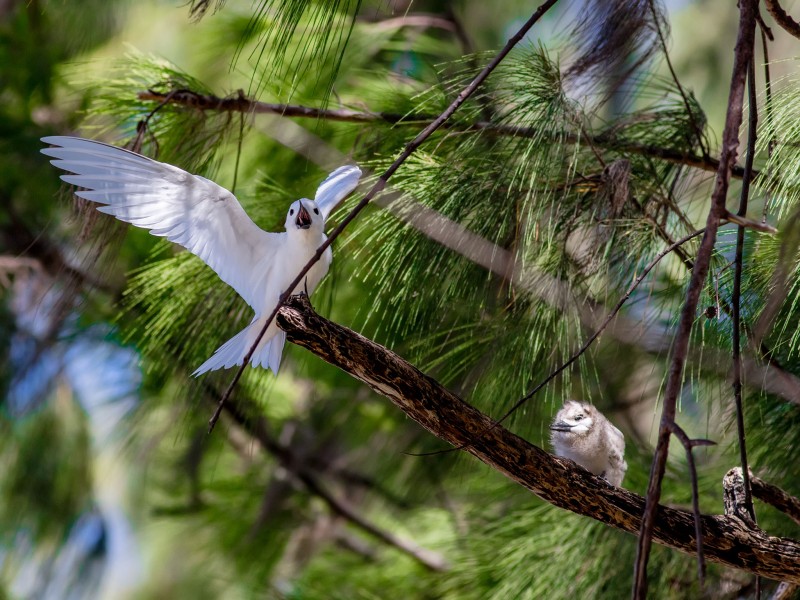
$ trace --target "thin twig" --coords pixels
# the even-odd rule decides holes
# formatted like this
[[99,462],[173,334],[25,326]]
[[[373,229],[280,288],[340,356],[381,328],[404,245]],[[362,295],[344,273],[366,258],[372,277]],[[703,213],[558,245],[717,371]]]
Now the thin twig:
[[295,289],[306,274],[332,243],[378,193],[382,191],[389,179],[396,171],[416,150],[419,146],[448,120],[456,111],[474,92],[549,8],[559,0],[545,0],[516,34],[512,36],[504,47],[460,93],[452,103],[432,122],[425,128],[408,144],[400,155],[386,170],[362,199],[329,235],[283,293],[275,307],[265,322],[258,336],[245,357],[242,364],[222,397],[216,410],[209,422],[209,434],[212,430],[225,403],[252,357],[256,348],[288,296],[288,292]]
[[714,441],[703,439],[691,439],[682,428],[673,421],[670,426],[671,432],[677,437],[684,447],[686,453],[687,463],[689,469],[692,491],[692,500],[695,528],[697,550],[698,578],[702,589],[705,584],[705,576],[706,570],[703,546],[703,535],[701,515],[699,503],[699,497],[697,473],[693,453],[693,448],[697,446],[706,446],[715,445]]
[[[743,472],[745,507],[753,523],[757,522],[752,499],[748,465],[743,407],[742,380],[741,333],[741,288],[742,282],[745,227],[738,225],[734,265],[734,273],[732,305],[732,334],[733,388],[736,414],[737,432],[741,466]],[[750,189],[750,177],[756,149],[758,112],[755,79],[755,57],[753,52],[750,59],[747,76],[748,102],[749,107],[747,149],[745,164],[745,173],[742,185],[738,215],[746,215]],[[756,598],[761,599],[761,585],[760,578],[756,579]]]
[[[774,36],[770,27],[766,25],[766,23],[763,18],[759,11],[756,18],[760,30],[763,36],[774,42],[775,40]],[[766,56],[765,57],[765,61],[768,62]]]
[[238,177],[241,156],[244,133],[245,112],[240,113],[239,133],[237,143],[237,148],[234,169],[233,180],[230,192],[235,194]]
[[651,12],[654,24],[662,49],[668,69],[675,84],[678,89],[692,125],[693,132],[704,157],[708,157],[709,153],[703,135],[703,131],[695,116],[687,95],[683,87],[678,78],[670,59],[666,41],[661,26],[660,20],[654,4],[654,0],[649,0],[648,4]]
[[[168,102],[204,111],[236,111],[257,114],[271,114],[289,118],[304,118],[357,123],[367,123],[382,122],[393,125],[411,126],[433,120],[434,115],[410,113],[406,114],[351,110],[347,109],[323,109],[297,105],[268,103],[251,100],[241,94],[223,98],[212,95],[206,95],[188,90],[182,90],[166,93],[149,90],[137,93],[140,100],[162,102],[169,96]],[[711,157],[697,156],[678,149],[621,140],[610,133],[600,133],[589,138],[593,144],[620,152],[646,156],[715,173],[719,167],[719,161]],[[495,135],[529,138],[540,138],[545,134],[566,143],[577,143],[581,137],[571,132],[554,132],[537,128],[483,121],[470,123],[451,122],[442,124],[441,128],[455,130],[457,134],[481,131]],[[742,178],[743,167],[735,165],[731,176]]]
[[[759,14],[758,19],[761,35],[762,47],[764,66],[766,129],[772,133],[771,139],[768,141],[767,152],[768,160],[772,158],[773,151],[776,144],[775,133],[772,129],[773,118],[772,120],[773,104],[771,78],[771,74],[769,60],[768,40],[775,41],[770,29],[768,28]],[[769,212],[770,196],[768,193],[764,203],[762,215],[762,222],[766,223]]]
[[687,235],[671,244],[657,255],[646,265],[641,273],[632,283],[596,330],[568,360],[551,373],[539,384],[514,404],[501,418],[496,421],[494,426],[502,423],[515,411],[548,383],[572,364],[583,354],[584,354],[611,322],[636,289],[644,280],[650,272],[663,258],[687,242],[704,233],[705,229],[701,229]]
[[738,134],[742,119],[742,109],[746,76],[753,52],[755,26],[756,0],[740,0],[740,20],[734,57],[734,63],[723,137],[722,150],[705,231],[691,275],[675,338],[673,354],[667,377],[657,444],[654,455],[646,497],[646,506],[641,525],[634,569],[634,582],[632,592],[633,600],[645,600],[647,591],[647,566],[649,559],[655,520],[658,513],[662,482],[665,471],[672,425],[675,421],[678,394],[682,386],[684,368],[687,358],[691,331],[695,319],[700,294],[706,279],[721,217],[724,215],[731,170],[735,162],[738,149]]
[[407,554],[431,570],[441,572],[449,570],[448,563],[437,553],[421,547],[407,539],[400,538],[389,532],[381,529],[365,519],[348,505],[334,496],[323,487],[318,480],[306,472],[296,474],[309,491],[323,500],[332,511],[354,524],[364,531],[387,544],[395,547]]
[[595,331],[571,357],[552,372],[529,392],[521,398],[501,417],[493,422],[490,428],[478,434],[464,446],[426,453],[410,454],[416,456],[425,456],[445,453],[463,449],[477,442],[483,436],[496,427],[500,425],[512,414],[546,385],[576,361],[580,356],[584,354],[611,322],[635,290],[662,259],[683,244],[703,233],[705,229],[700,229],[674,242],[660,253],[649,263],[645,266],[642,272],[633,282]]
[[[126,146],[127,149],[140,154],[145,134],[150,133],[149,124],[151,119],[163,108],[169,104],[174,102],[174,99],[182,94],[191,93],[189,89],[177,88],[163,94],[157,105],[143,118],[138,121],[136,128],[136,135]],[[154,143],[155,149],[154,155],[157,159],[159,149],[158,144],[153,135],[151,133],[151,138]]]

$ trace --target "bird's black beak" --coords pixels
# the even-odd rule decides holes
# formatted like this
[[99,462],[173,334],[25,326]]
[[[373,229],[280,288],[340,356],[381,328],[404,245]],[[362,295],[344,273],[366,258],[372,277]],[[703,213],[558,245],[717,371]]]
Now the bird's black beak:
[[296,220],[296,226],[301,229],[306,229],[310,228],[312,221],[309,213],[300,201],[300,208]]
[[560,420],[553,423],[550,427],[551,430],[558,431],[571,431],[572,426],[564,421]]

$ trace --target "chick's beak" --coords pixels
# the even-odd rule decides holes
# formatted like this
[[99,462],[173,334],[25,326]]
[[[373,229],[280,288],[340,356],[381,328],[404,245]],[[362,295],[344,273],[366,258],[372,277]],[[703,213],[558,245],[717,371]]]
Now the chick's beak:
[[572,427],[571,425],[562,420],[560,420],[553,423],[550,427],[551,430],[558,431],[571,431]]
[[300,206],[296,220],[296,226],[301,229],[308,229],[311,225],[312,221],[309,212],[306,210],[301,201]]

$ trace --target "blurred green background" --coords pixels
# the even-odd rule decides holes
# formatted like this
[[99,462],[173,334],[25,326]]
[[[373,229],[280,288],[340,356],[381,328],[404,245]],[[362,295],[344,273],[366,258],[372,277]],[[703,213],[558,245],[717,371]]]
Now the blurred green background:
[[[233,190],[259,226],[279,231],[289,202],[310,195],[330,170],[349,161],[378,174],[529,16],[531,2],[301,0],[209,3],[131,1],[0,0],[0,510],[0,598],[620,598],[629,593],[636,538],[549,506],[483,465],[457,453],[415,456],[445,447],[366,387],[301,349],[287,345],[280,377],[248,368],[234,397],[242,419],[225,418],[210,437],[205,425],[234,371],[194,380],[188,374],[251,319],[250,309],[197,258],[134,228],[124,227],[76,200],[40,151],[43,135],[79,135],[125,146],[145,123],[141,152],[208,177]],[[603,2],[557,4],[455,117],[455,127],[438,133],[398,171],[390,186],[406,198],[387,208],[370,207],[334,245],[334,265],[312,300],[318,312],[388,346],[489,414],[497,417],[578,347],[588,332],[578,313],[588,299],[610,307],[664,243],[703,225],[712,175],[629,150],[632,144],[655,145],[697,155],[694,125],[664,62],[652,25],[628,23],[642,37],[570,78],[569,66],[595,51],[603,29]],[[610,335],[512,417],[512,429],[548,449],[548,422],[567,396],[593,402],[626,433],[629,470],[623,487],[642,493],[646,486],[670,341],[688,274],[673,255],[654,272],[623,313],[645,328],[627,340]],[[672,60],[714,157],[724,119],[738,12],[734,2],[696,1],[659,4]],[[720,477],[738,461],[728,373],[730,318],[698,318],[681,408],[683,428],[719,443],[697,451],[703,512],[721,513]],[[799,409],[750,381],[747,418],[753,470],[796,495]],[[567,293],[565,306],[549,305],[535,277],[512,284],[471,260],[469,251],[444,247],[402,217],[423,207],[433,209],[505,251]],[[379,119],[364,123],[207,111],[140,99],[139,94],[179,89],[223,97],[240,91],[257,101],[410,116],[398,126]],[[748,231],[745,312],[753,323],[766,301],[781,241]],[[650,565],[653,598],[700,598],[692,558],[656,546]],[[787,92],[773,127],[791,149],[799,101],[793,97],[796,43],[775,29],[772,76]],[[795,284],[770,341],[788,372],[798,374]],[[730,296],[733,228],[722,231],[702,308]],[[750,597],[754,590],[751,576],[710,565],[708,598]],[[692,500],[682,448],[674,447],[663,502],[687,508]],[[633,200],[611,211],[605,166],[624,159]],[[467,128],[482,119],[537,130],[528,138],[496,136]],[[778,169],[779,206],[789,220],[797,197],[796,174]],[[797,526],[759,503],[760,523],[773,535],[798,536]],[[769,159],[765,147],[758,156],[758,168],[792,159],[786,152]],[[610,132],[618,143],[595,148],[590,138]],[[750,205],[758,217],[768,194],[760,188]],[[332,216],[337,224],[358,195]]]

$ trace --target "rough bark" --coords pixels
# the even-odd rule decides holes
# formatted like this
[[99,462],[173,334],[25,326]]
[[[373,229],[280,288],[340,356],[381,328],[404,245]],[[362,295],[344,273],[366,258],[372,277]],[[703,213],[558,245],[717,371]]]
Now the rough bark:
[[764,4],[768,12],[783,29],[796,38],[800,39],[800,24],[796,21],[782,8],[777,0],[765,0]]
[[[638,533],[645,504],[644,498],[627,490],[614,487],[568,460],[556,457],[500,426],[493,426],[492,420],[391,351],[350,330],[317,315],[305,297],[292,297],[279,311],[276,322],[287,334],[287,338],[355,377],[380,394],[387,397],[410,417],[439,438],[468,452],[553,505],[594,519],[632,534]],[[758,529],[752,529],[736,516],[702,515],[705,553],[708,560],[782,581],[800,583],[800,542],[790,539],[773,537]],[[689,554],[695,551],[695,528],[692,512],[660,506],[654,526],[654,541]]]
[[[800,525],[800,500],[778,487],[751,474],[750,479],[753,496],[761,501],[774,507],[785,514]],[[725,514],[734,515],[746,520],[748,512],[744,509],[746,505],[744,480],[742,467],[735,467],[726,474],[723,480]]]

